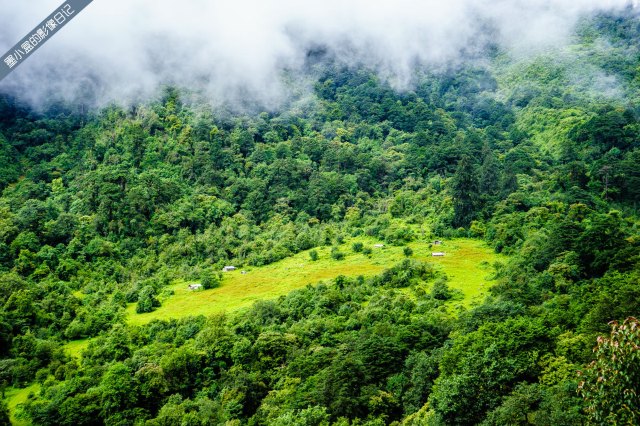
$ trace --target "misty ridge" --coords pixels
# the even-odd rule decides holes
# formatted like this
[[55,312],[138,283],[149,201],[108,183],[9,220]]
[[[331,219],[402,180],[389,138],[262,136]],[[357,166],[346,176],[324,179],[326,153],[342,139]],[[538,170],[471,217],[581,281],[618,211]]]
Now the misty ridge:
[[[211,104],[277,109],[290,100],[303,98],[310,93],[319,68],[328,64],[372,70],[396,90],[411,90],[421,72],[455,69],[467,65],[480,66],[497,53],[516,60],[531,58],[540,54],[553,55],[568,44],[580,19],[598,12],[619,12],[636,13],[636,1],[624,0],[458,0],[449,2],[408,0],[387,1],[331,0],[320,2],[243,0],[231,2],[196,0],[180,4],[163,0],[109,1],[96,0],[76,19],[0,84],[0,90],[38,107],[54,99],[100,107],[109,103],[128,104],[143,101],[157,95],[160,86],[169,84],[186,89]],[[0,47],[7,49],[59,4],[57,0],[35,0],[26,5],[12,0],[0,0]],[[595,68],[581,76],[597,91],[614,96],[621,93],[614,78]]]

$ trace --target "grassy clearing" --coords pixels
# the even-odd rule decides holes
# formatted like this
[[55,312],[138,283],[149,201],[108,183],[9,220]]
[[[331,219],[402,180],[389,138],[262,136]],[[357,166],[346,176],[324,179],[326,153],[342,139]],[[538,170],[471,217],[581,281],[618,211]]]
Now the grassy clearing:
[[26,402],[30,394],[36,394],[40,388],[39,384],[34,384],[26,388],[20,389],[12,388],[8,388],[5,393],[5,400],[9,408],[11,424],[17,426],[29,425],[29,422],[16,418],[17,410],[18,406]]
[[[220,288],[203,291],[190,291],[187,286],[192,282],[178,281],[169,287],[175,293],[161,301],[163,305],[152,313],[137,314],[133,303],[127,308],[128,320],[131,325],[141,325],[156,319],[179,318],[192,315],[206,315],[237,310],[251,306],[255,301],[276,298],[298,288],[342,275],[351,277],[374,275],[404,259],[403,247],[374,248],[370,257],[360,253],[354,253],[351,248],[352,243],[359,241],[370,247],[380,242],[369,238],[356,238],[338,247],[347,256],[338,262],[330,257],[331,247],[318,248],[319,258],[316,262],[310,260],[309,250],[264,267],[246,267],[247,274],[242,274],[240,270],[225,273]],[[449,287],[461,290],[465,297],[463,301],[455,302],[455,306],[467,306],[481,300],[489,284],[490,264],[501,258],[481,241],[470,239],[458,239],[445,242],[444,246],[430,248],[430,242],[416,242],[409,244],[414,253],[411,258],[431,262],[439,266],[449,277]],[[432,251],[445,251],[447,256],[439,258],[430,256]]]
[[464,296],[463,300],[451,304],[453,308],[466,307],[480,303],[484,298],[488,289],[491,285],[492,265],[497,261],[505,260],[504,256],[497,254],[482,241],[470,239],[459,239],[446,243],[441,249],[448,254],[443,258],[420,258],[436,264],[447,274],[449,287],[460,290]]
[[78,340],[68,342],[64,345],[64,349],[66,354],[73,358],[79,359],[81,356],[81,352],[89,346],[90,339],[86,339]]

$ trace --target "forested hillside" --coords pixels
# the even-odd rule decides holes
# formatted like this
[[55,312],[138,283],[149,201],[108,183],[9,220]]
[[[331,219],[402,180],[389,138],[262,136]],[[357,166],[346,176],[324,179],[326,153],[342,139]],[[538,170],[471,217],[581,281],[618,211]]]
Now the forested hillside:
[[[129,107],[113,106],[97,110],[54,101],[41,110],[27,106],[18,98],[0,94],[0,386],[7,402],[0,404],[0,424],[8,424],[10,397],[28,386],[35,391],[10,413],[16,423],[42,425],[473,425],[533,424],[538,425],[638,424],[640,420],[639,324],[628,317],[640,315],[640,23],[636,16],[600,15],[582,22],[570,46],[517,60],[496,49],[484,60],[445,70],[419,72],[412,90],[397,91],[370,69],[343,66],[328,56],[315,58],[308,74],[315,79],[313,91],[276,112],[245,112],[208,106],[183,88],[165,87],[157,100]],[[311,263],[319,253],[339,265],[347,251],[371,256],[372,248],[357,238],[404,249],[404,261],[379,265],[382,272],[312,283],[279,298],[260,301],[249,308],[208,316],[180,316],[134,326],[131,319],[171,302],[174,283],[200,282],[206,291],[225,284],[224,265],[257,269],[308,250]],[[452,308],[459,291],[450,287],[446,273],[414,255],[411,245],[461,238],[484,240],[502,259],[484,266],[494,282],[483,302]],[[80,356],[69,352],[70,342],[88,341]],[[598,377],[612,378],[597,386]]]

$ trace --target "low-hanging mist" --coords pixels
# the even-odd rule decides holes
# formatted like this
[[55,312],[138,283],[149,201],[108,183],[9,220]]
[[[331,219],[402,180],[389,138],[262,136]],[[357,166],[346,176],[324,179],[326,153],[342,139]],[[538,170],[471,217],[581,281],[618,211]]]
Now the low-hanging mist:
[[[156,92],[159,85],[168,83],[190,88],[202,93],[213,103],[251,100],[267,108],[276,106],[287,97],[287,86],[305,71],[309,50],[321,49],[340,63],[363,65],[374,69],[396,88],[409,88],[416,68],[450,66],[470,57],[477,57],[488,44],[496,45],[514,55],[522,56],[565,43],[580,16],[598,11],[630,7],[629,0],[454,0],[449,2],[409,0],[379,1],[349,0],[303,1],[283,0],[193,1],[180,3],[158,0],[112,1],[96,0],[75,20],[0,84],[0,92],[13,93],[35,105],[53,97],[101,105],[109,101],[124,103],[146,98]],[[7,49],[59,4],[58,0],[31,0],[28,5],[12,0],[0,0],[0,49]]]

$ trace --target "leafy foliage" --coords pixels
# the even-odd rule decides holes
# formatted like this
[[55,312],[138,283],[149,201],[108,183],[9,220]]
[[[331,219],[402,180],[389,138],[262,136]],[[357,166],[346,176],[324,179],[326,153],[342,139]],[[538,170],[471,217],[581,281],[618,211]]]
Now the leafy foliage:
[[586,410],[592,423],[597,424],[633,424],[638,422],[640,418],[640,324],[637,319],[629,317],[621,325],[614,321],[611,325],[612,330],[609,338],[599,336],[595,350],[596,360],[592,361],[582,375],[582,380],[579,386],[579,392],[587,403]]
[[[42,391],[28,398],[22,409],[31,424],[243,424],[260,425],[499,424],[572,425],[637,421],[637,326],[634,320],[614,324],[614,335],[600,339],[594,356],[589,347],[610,321],[621,321],[640,312],[640,242],[637,209],[640,193],[640,141],[637,20],[627,12],[585,18],[570,48],[515,62],[499,54],[487,58],[482,68],[466,65],[455,71],[420,72],[413,90],[398,92],[366,67],[341,68],[327,60],[316,65],[314,94],[279,112],[235,113],[191,102],[176,88],[165,88],[159,100],[127,109],[111,106],[88,114],[58,103],[35,112],[3,94],[0,101],[0,382],[12,389],[38,382]],[[139,327],[127,325],[126,308],[134,303],[139,314],[153,310],[171,296],[167,286],[176,282],[200,282],[206,290],[222,284],[219,272],[226,265],[258,268],[308,249],[312,261],[323,246],[337,264],[346,254],[336,247],[363,235],[403,249],[406,259],[375,277],[338,277],[333,282],[307,286],[277,300],[266,300],[228,316],[167,319]],[[509,260],[481,267],[496,280],[487,299],[454,313],[449,301],[460,297],[434,265],[417,261],[420,243],[463,236],[481,238]],[[89,339],[80,359],[64,352],[66,341]],[[368,259],[375,248],[356,242],[348,254]],[[600,91],[603,78],[618,83],[617,91]],[[580,399],[576,371],[583,370]]]

